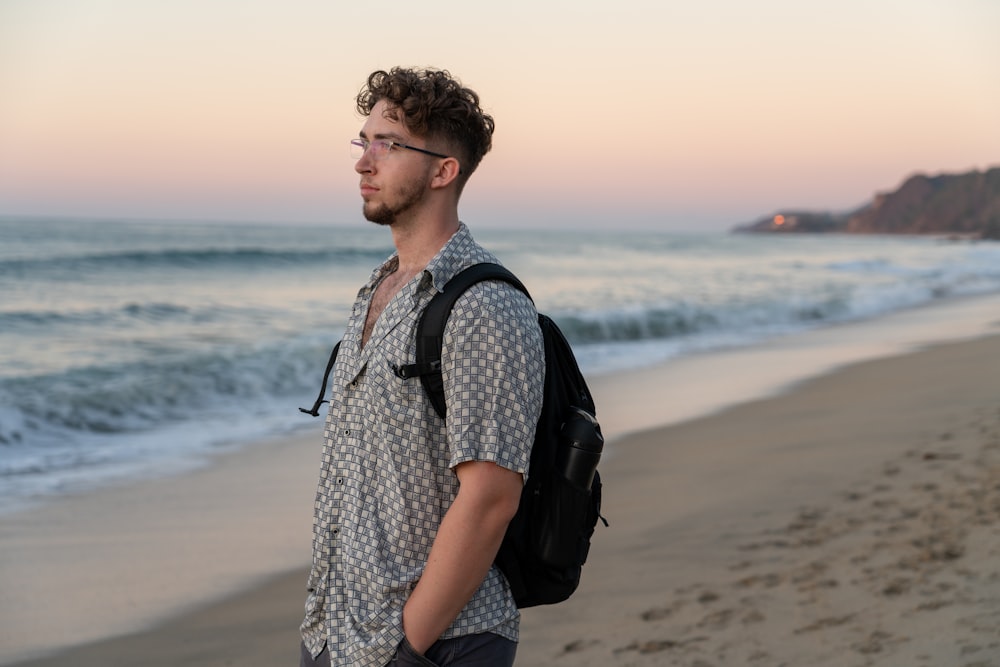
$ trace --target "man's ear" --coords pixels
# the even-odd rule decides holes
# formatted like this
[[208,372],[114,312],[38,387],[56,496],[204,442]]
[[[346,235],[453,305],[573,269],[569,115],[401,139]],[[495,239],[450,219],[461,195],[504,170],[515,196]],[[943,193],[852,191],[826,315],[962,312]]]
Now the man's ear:
[[442,188],[446,188],[456,180],[460,173],[460,164],[456,158],[452,157],[442,159],[437,170],[432,177],[430,185],[431,189]]

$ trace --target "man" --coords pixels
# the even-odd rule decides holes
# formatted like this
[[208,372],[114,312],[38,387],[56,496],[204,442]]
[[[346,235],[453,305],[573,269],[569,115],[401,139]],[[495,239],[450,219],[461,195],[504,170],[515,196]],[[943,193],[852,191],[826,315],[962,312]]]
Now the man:
[[457,210],[463,187],[491,145],[494,120],[480,109],[478,96],[443,71],[397,69],[373,72],[357,97],[357,108],[367,118],[354,145],[365,218],[390,229],[396,250],[359,291],[334,369],[315,512],[313,558],[302,638],[301,665],[399,666],[408,665],[512,665],[518,636],[519,615],[505,580],[493,562],[507,525],[517,508],[542,399],[544,356],[537,315],[529,299],[505,283],[491,281],[475,284],[457,301],[446,326],[442,357],[448,419],[436,415],[419,379],[401,379],[394,370],[415,360],[415,325],[425,306],[453,275],[470,265],[497,259],[473,241]]

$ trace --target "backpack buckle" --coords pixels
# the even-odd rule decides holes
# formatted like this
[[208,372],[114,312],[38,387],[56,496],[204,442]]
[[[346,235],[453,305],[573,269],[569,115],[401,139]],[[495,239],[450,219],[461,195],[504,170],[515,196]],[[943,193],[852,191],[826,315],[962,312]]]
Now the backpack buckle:
[[431,362],[402,365],[398,365],[390,362],[389,365],[397,377],[404,379],[409,379],[435,373],[441,373],[441,361],[437,360]]

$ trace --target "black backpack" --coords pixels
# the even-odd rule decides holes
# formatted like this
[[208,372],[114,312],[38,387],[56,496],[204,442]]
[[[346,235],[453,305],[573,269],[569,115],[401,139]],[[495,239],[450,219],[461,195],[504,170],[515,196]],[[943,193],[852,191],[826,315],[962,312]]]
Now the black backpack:
[[[516,605],[521,608],[560,602],[568,598],[577,588],[598,518],[608,525],[600,513],[602,482],[596,470],[589,489],[566,480],[560,469],[565,462],[570,442],[562,434],[568,423],[577,432],[581,427],[602,443],[599,426],[594,418],[595,404],[569,345],[556,323],[539,313],[538,320],[544,338],[546,371],[542,408],[535,434],[527,476],[517,512],[508,527],[495,561],[509,582]],[[402,378],[419,377],[436,412],[444,419],[446,410],[441,371],[441,349],[445,324],[455,302],[461,294],[475,283],[486,280],[499,280],[509,283],[530,297],[525,287],[510,271],[497,264],[481,263],[469,267],[452,278],[427,306],[417,325],[416,363],[400,367],[395,371]],[[339,347],[339,342],[331,354],[319,395],[311,411],[300,407],[301,412],[317,416]]]

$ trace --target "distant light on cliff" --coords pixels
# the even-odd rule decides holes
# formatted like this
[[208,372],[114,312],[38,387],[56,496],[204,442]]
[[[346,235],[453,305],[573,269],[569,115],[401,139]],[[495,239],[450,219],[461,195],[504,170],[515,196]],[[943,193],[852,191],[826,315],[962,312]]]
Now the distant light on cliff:
[[779,214],[774,216],[773,223],[776,226],[780,226],[784,224],[785,222],[785,218],[784,216]]

